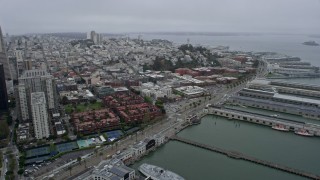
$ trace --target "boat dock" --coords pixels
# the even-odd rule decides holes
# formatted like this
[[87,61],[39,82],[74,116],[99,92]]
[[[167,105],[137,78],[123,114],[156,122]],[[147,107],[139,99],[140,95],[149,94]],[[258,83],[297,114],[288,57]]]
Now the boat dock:
[[209,114],[209,115],[213,115],[225,117],[229,119],[234,119],[258,124],[273,127],[271,126],[277,125],[281,125],[291,130],[292,131],[306,130],[316,136],[320,136],[320,127],[319,125],[311,124],[307,124],[302,122],[286,120],[282,118],[269,117],[267,116],[250,113],[236,110],[227,109],[225,108],[210,107],[206,109],[201,113],[200,117],[202,117]]
[[297,175],[303,177],[307,177],[305,178],[320,180],[320,176],[310,173],[306,172],[296,169],[285,166],[275,163],[263,160],[258,159],[235,151],[230,151],[216,147],[207,145],[176,136],[171,136],[170,139],[194,146],[211,151],[225,155],[231,158],[244,160],[250,162],[268,167],[279,170],[289,173]]

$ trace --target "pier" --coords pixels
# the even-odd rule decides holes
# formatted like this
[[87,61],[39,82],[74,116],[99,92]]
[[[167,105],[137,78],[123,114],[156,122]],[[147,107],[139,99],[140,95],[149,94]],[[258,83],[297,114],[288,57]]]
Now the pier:
[[258,159],[235,151],[230,151],[220,148],[200,143],[183,138],[176,136],[172,136],[170,139],[194,146],[211,151],[225,155],[231,158],[243,160],[264,166],[282,171],[293,174],[303,177],[311,179],[320,180],[320,176],[310,173],[306,172],[296,169],[285,166],[275,163],[263,160]]
[[238,110],[234,110],[223,108],[210,107],[205,109],[204,110],[200,115],[199,117],[201,118],[206,115],[212,115],[221,116],[229,119],[233,119],[261,125],[267,126],[282,125],[287,128],[288,128],[292,131],[297,131],[303,129],[308,131],[316,136],[320,136],[320,126],[318,125],[310,124],[306,124],[302,122],[293,121],[289,120],[286,120],[282,118],[269,117],[264,115],[260,115],[252,113],[244,112]]

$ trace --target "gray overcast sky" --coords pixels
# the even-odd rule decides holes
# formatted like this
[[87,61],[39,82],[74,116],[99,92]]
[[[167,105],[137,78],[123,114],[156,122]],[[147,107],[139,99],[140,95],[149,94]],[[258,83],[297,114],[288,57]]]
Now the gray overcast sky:
[[268,32],[291,33],[311,33],[320,34],[320,0],[0,0],[0,24],[5,32],[12,34],[31,33],[58,32],[84,32],[92,30],[99,32],[111,33],[118,32],[146,32],[179,31],[196,32],[194,31],[207,32]]

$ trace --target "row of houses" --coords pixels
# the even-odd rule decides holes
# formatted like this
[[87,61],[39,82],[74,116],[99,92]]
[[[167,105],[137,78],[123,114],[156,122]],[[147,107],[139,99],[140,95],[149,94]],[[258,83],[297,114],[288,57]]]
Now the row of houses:
[[119,128],[120,120],[120,119],[111,109],[107,108],[104,109],[91,111],[71,114],[73,115],[72,116],[71,121],[75,129],[78,133],[89,133],[99,131],[109,130]]
[[155,106],[151,104],[144,102],[144,99],[140,96],[136,95],[135,93],[129,92],[124,92],[122,93],[117,93],[111,96],[108,96],[104,98],[104,102],[106,106],[113,109],[119,116],[121,118],[127,123],[140,123],[143,121],[149,121],[157,117],[162,115],[161,110]]

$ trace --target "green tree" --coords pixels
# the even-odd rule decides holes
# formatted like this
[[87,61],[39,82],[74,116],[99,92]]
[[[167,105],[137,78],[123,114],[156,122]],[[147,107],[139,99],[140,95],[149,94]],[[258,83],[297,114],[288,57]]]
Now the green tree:
[[79,156],[78,158],[77,156],[77,163],[78,161],[81,166],[81,160],[83,159]]
[[6,119],[8,125],[11,126],[13,122],[12,117],[11,115],[8,115]]
[[85,167],[86,169],[87,167],[87,163],[86,159],[82,160],[84,161]]
[[65,96],[63,96],[61,102],[64,106],[65,105],[68,103],[68,98]]
[[68,169],[70,173],[70,177],[71,176],[72,170],[72,166],[70,165],[69,164]]
[[150,113],[151,112],[146,112],[143,117],[143,123],[147,123],[148,122],[151,120]]
[[145,102],[150,103],[152,103],[152,101],[151,97],[147,96],[144,97]]
[[24,171],[23,169],[19,169],[17,173],[20,175],[21,175],[25,172]]

